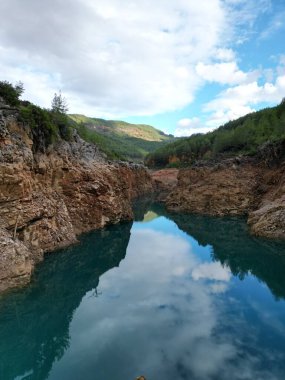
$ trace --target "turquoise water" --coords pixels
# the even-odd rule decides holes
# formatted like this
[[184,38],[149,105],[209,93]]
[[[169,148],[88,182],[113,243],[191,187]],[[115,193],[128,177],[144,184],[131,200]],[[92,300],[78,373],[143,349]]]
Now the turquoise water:
[[157,205],[150,205],[148,211],[142,207],[137,209],[136,216],[140,221],[113,226],[82,236],[80,244],[48,256],[38,267],[29,286],[0,298],[0,379],[103,380],[133,380],[140,375],[146,376],[147,380],[248,380],[284,380],[285,373],[285,244],[251,237],[243,219],[177,215],[170,215]]

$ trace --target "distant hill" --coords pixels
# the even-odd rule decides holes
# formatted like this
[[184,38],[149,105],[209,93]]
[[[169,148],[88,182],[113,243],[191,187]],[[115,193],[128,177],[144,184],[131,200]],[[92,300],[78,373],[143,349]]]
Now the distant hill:
[[121,159],[135,161],[143,161],[146,155],[163,146],[166,144],[175,140],[174,135],[168,135],[157,129],[149,125],[128,123],[121,121],[114,121],[87,117],[83,115],[71,114],[69,116],[78,130],[79,134],[86,140],[95,143],[100,146],[102,150],[106,152],[110,158]]
[[196,160],[206,160],[226,158],[237,155],[249,155],[254,156],[258,151],[261,146],[268,142],[275,142],[285,139],[285,101],[283,100],[279,105],[252,113],[229,122],[215,130],[205,134],[196,134],[186,138],[182,138],[158,149],[147,156],[145,161],[147,165],[151,167],[180,166],[185,166],[193,164]]

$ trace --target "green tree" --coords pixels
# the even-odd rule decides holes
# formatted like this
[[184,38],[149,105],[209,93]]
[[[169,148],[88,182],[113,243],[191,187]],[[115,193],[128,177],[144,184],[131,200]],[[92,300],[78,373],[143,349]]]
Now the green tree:
[[51,115],[53,123],[57,128],[59,132],[61,137],[66,140],[70,140],[72,137],[72,129],[70,121],[67,115],[68,107],[67,103],[66,98],[63,97],[61,91],[58,92],[60,93],[55,93],[52,101],[51,108]]
[[24,87],[22,82],[18,82],[15,86],[11,83],[7,81],[0,81],[0,95],[7,104],[11,106],[18,106],[20,103],[19,97],[22,95],[24,91]]
[[63,97],[61,91],[59,91],[59,94],[55,93],[52,102],[51,106],[51,110],[54,112],[65,114],[67,113],[68,109],[68,107],[67,102],[65,97]]

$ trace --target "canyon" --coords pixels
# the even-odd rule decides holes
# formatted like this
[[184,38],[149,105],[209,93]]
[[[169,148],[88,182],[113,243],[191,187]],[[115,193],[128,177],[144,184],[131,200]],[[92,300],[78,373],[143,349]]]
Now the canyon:
[[143,165],[108,161],[95,145],[84,142],[74,131],[70,141],[60,139],[41,151],[35,149],[36,144],[39,145],[42,135],[35,138],[31,126],[18,122],[18,110],[7,105],[0,101],[0,264],[0,292],[29,282],[35,265],[43,259],[45,253],[76,243],[79,234],[111,224],[131,220],[133,216],[131,204],[133,199],[150,192],[152,188],[151,178]]
[[242,215],[247,217],[248,225],[252,234],[269,238],[285,239],[285,142],[270,143],[263,146],[256,157],[244,156],[229,158],[214,162],[198,162],[190,167],[179,169],[166,169],[149,171],[144,165],[117,161],[109,161],[96,145],[88,143],[81,139],[75,129],[68,141],[60,138],[46,147],[42,142],[43,136],[37,135],[30,125],[19,121],[19,110],[3,103],[0,98],[0,292],[26,284],[30,281],[35,265],[44,259],[44,254],[77,243],[77,238],[80,234],[112,224],[133,219],[132,203],[136,198],[147,197],[163,203],[168,211],[175,213],[189,213],[219,216],[234,215]]

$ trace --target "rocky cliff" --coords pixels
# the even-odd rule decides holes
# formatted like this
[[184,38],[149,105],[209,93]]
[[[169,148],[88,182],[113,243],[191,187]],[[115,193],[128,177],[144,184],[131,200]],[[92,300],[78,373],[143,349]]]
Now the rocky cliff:
[[160,202],[164,202],[170,193],[174,190],[177,185],[177,183],[178,169],[172,168],[168,169],[164,169],[151,172],[151,179],[152,177],[154,195],[155,199]]
[[284,141],[276,144],[266,144],[255,158],[246,157],[229,159],[216,163],[201,163],[195,166],[179,171],[177,185],[166,199],[166,207],[170,210],[221,216],[226,215],[247,215],[251,231],[256,235],[274,238],[285,238],[285,162],[284,158],[285,148]]
[[96,147],[81,140],[75,132],[69,142],[61,139],[42,150],[35,149],[42,136],[37,136],[29,125],[18,122],[18,110],[7,106],[0,100],[0,291],[28,282],[35,264],[42,259],[45,252],[54,250],[76,242],[76,236],[81,233],[123,220],[130,220],[133,216],[131,206],[132,199],[151,191],[152,187],[149,174],[143,166],[108,162]]

